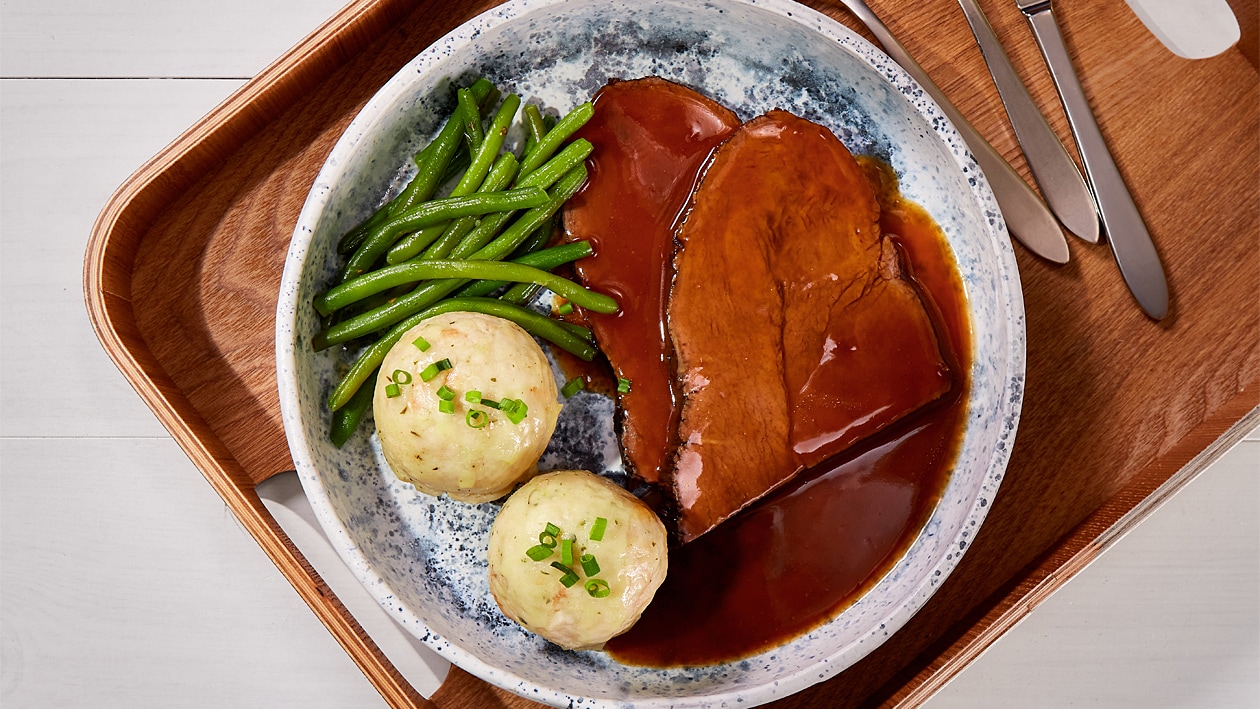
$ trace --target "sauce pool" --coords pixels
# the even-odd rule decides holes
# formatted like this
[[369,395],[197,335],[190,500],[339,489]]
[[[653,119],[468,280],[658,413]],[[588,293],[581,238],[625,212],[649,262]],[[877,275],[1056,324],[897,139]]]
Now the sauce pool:
[[934,320],[946,359],[957,376],[953,389],[944,397],[849,450],[802,473],[791,482],[698,539],[671,552],[668,577],[639,622],[626,633],[609,641],[604,649],[622,663],[661,667],[710,665],[746,657],[792,639],[830,620],[878,581],[895,564],[925,525],[946,483],[956,457],[965,419],[970,333],[962,285],[942,234],[926,211],[900,198],[891,169],[869,158],[858,158],[881,203],[880,230],[894,238]]

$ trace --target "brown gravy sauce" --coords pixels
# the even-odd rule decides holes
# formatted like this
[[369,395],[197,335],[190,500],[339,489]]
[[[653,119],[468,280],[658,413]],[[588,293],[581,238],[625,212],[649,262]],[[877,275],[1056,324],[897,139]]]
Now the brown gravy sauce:
[[585,313],[618,376],[630,380],[630,391],[620,397],[621,440],[634,476],[652,484],[661,479],[679,422],[672,385],[672,353],[663,324],[670,281],[674,221],[685,205],[703,161],[718,144],[740,124],[734,113],[699,94],[654,77],[611,83],[595,95],[596,116],[575,135],[590,141],[595,149],[587,162],[592,178],[565,208],[565,229],[568,239],[589,239],[600,258],[581,259],[573,265],[585,284],[618,300],[622,308],[614,314]]
[[700,538],[671,552],[668,577],[639,622],[630,631],[607,642],[606,651],[624,663],[659,667],[709,665],[743,658],[780,644],[828,621],[878,581],[907,549],[927,521],[945,485],[957,454],[965,418],[970,333],[961,281],[940,229],[923,209],[900,198],[892,171],[877,161],[859,157],[859,161],[874,186],[881,205],[880,227],[898,245],[935,321],[947,361],[958,376],[951,393],[829,461],[821,463]]

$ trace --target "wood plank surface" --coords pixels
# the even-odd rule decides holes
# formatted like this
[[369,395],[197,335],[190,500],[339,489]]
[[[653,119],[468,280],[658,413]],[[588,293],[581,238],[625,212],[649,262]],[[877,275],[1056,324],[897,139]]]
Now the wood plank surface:
[[[1088,96],[1167,266],[1173,298],[1172,315],[1162,323],[1152,323],[1132,304],[1106,249],[1073,241],[1073,263],[1054,268],[1017,249],[1027,306],[1029,367],[1023,419],[1008,474],[985,527],[951,579],[905,629],[850,671],[777,704],[792,707],[895,703],[941,677],[947,659],[979,652],[973,639],[1126,511],[1142,499],[1260,400],[1260,312],[1237,304],[1254,302],[1260,283],[1260,223],[1253,208],[1260,196],[1256,69],[1238,50],[1192,64],[1165,52],[1122,4],[1055,3]],[[314,174],[353,113],[405,60],[481,7],[382,2],[368,7],[311,55],[290,54],[271,81],[253,81],[228,112],[212,116],[153,164],[165,170],[126,186],[102,269],[101,307],[142,375],[149,377],[170,427],[190,426],[208,444],[206,466],[221,465],[227,486],[245,489],[290,465],[275,400],[271,316],[288,236]],[[996,147],[1027,174],[962,14],[919,3],[872,3],[922,63]],[[1040,57],[1018,11],[986,2],[992,20],[1037,99],[1066,142],[1069,134]],[[455,672],[434,699],[440,706],[464,706],[471,698],[513,706],[525,704]],[[846,12],[824,4],[821,9],[852,25]]]

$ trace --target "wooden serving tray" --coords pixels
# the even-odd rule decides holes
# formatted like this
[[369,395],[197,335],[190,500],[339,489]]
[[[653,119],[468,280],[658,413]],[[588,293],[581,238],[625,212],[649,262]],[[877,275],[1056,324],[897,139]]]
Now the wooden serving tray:
[[[1220,56],[1191,63],[1167,52],[1123,3],[1057,0],[1055,6],[1088,96],[1165,262],[1172,296],[1171,314],[1159,324],[1144,317],[1126,292],[1108,249],[1072,240],[1073,262],[1057,268],[1016,247],[1026,301],[1029,365],[1023,415],[1007,475],[982,531],[953,575],[909,624],[863,661],[830,680],[775,704],[784,707],[918,704],[1260,419],[1260,213],[1260,96],[1255,47],[1256,0],[1238,3],[1245,44]],[[293,467],[281,425],[274,372],[274,308],[290,234],[317,170],[355,113],[401,66],[442,35],[496,2],[355,0],[143,166],[112,197],[94,227],[86,256],[85,291],[95,329],[109,354],[245,526],[390,704],[396,707],[536,706],[454,669],[430,701],[406,683],[288,539],[254,491],[260,481]],[[978,49],[958,7],[947,0],[872,0],[871,4],[966,115],[1024,175],[1028,174]],[[983,3],[1026,83],[1066,144],[1073,145],[1051,81],[1023,17],[1006,1]],[[808,3],[857,30],[860,25],[835,3]]]

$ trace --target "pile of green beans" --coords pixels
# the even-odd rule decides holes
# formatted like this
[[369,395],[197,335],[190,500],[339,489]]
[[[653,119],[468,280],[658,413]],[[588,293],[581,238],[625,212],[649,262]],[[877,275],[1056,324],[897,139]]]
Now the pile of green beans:
[[[404,332],[425,319],[454,311],[479,312],[512,320],[531,333],[589,361],[597,353],[589,329],[549,318],[524,307],[540,288],[546,288],[582,308],[601,313],[617,312],[617,301],[550,272],[555,268],[591,254],[590,243],[581,241],[548,248],[561,207],[587,180],[585,161],[593,146],[572,135],[594,115],[591,103],[583,103],[556,121],[511,93],[505,96],[490,82],[482,78],[456,92],[456,108],[432,142],[414,156],[417,172],[400,193],[340,239],[337,249],[347,258],[338,283],[315,298],[314,307],[326,320],[311,344],[317,351],[338,345],[362,348],[327,400],[333,415],[330,438],[339,447],[354,433],[372,400],[372,383],[383,359]],[[504,148],[505,138],[519,111],[527,136],[519,156]],[[454,181],[454,186],[438,198],[438,191]]]

